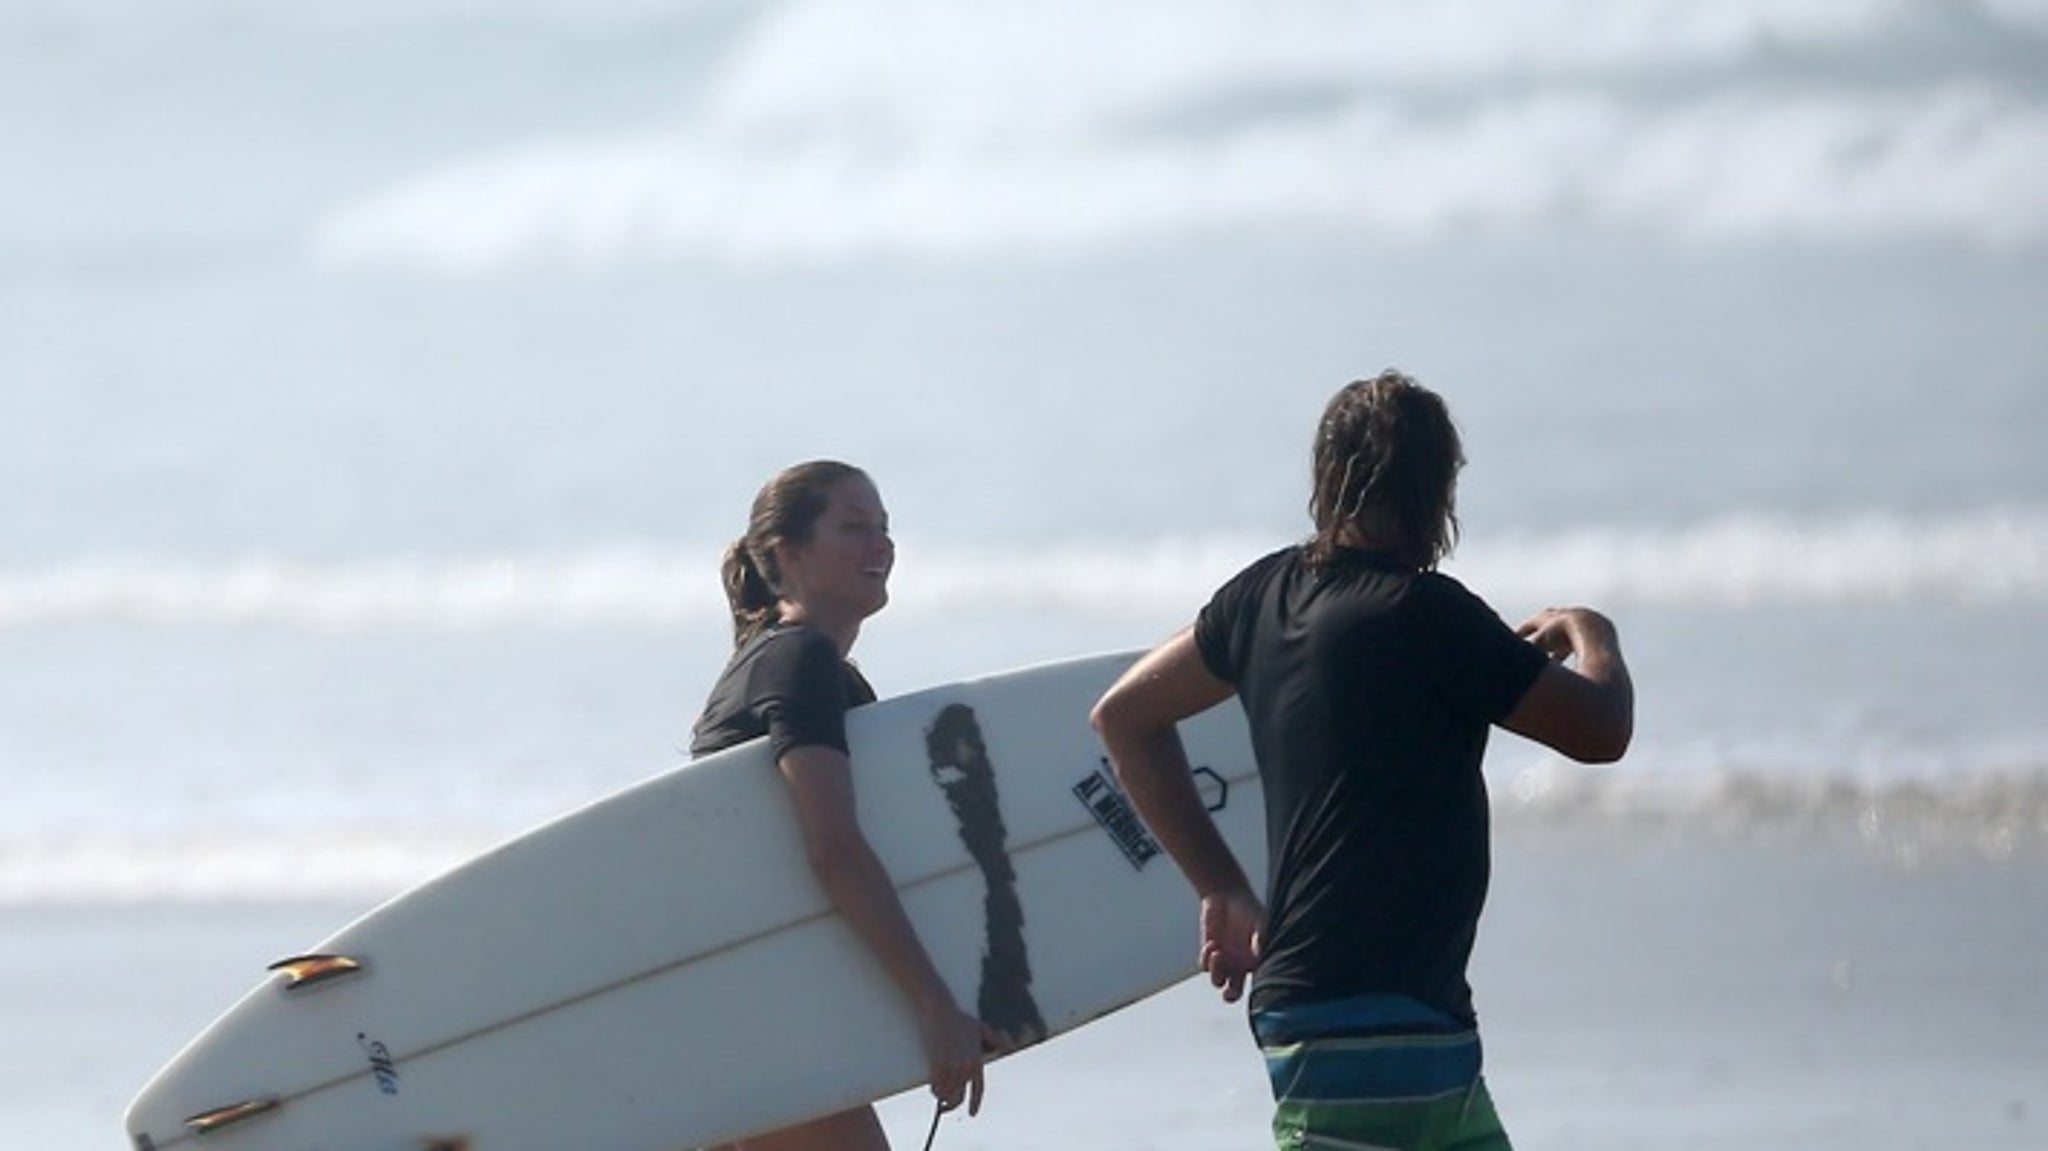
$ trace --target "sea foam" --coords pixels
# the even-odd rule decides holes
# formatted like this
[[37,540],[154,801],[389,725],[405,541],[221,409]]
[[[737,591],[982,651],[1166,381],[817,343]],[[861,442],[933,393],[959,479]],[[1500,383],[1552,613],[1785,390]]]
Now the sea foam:
[[[620,544],[555,553],[456,556],[389,556],[315,562],[261,555],[205,559],[171,556],[92,557],[0,572],[0,629],[84,625],[174,628],[260,627],[330,633],[375,630],[480,631],[517,628],[683,628],[724,621],[726,611],[712,578],[717,548]],[[1987,606],[2048,604],[2048,510],[1988,509],[1940,518],[1876,514],[1809,521],[1777,515],[1735,515],[1674,528],[1587,526],[1535,533],[1500,533],[1462,545],[1444,569],[1495,602],[1574,602],[1729,609],[1791,605],[1944,603]],[[902,542],[891,617],[943,617],[959,611],[1183,618],[1239,566],[1288,540],[1222,536],[1129,542],[1064,542],[1026,549],[975,549]]]
[[[920,0],[782,4],[764,12],[669,115],[589,133],[560,132],[434,163],[330,211],[309,234],[320,262],[467,275],[527,266],[596,268],[663,260],[777,267],[879,255],[920,259],[1041,259],[1250,231],[1313,227],[1376,242],[1415,243],[1475,229],[1510,232],[1568,224],[1677,243],[1940,239],[1997,251],[2030,251],[2048,238],[2048,99],[2037,79],[2048,41],[2039,6],[2014,1],[1961,15],[1940,4],[1877,0],[1819,5],[1694,5],[1562,0],[1526,5],[1305,4],[1279,10],[1237,3],[1114,6],[1000,3],[963,8]],[[1912,60],[1912,68],[1842,67],[1850,58]]]
[[[1938,779],[1875,781],[1844,775],[1796,776],[1735,770],[1689,774],[1622,768],[1593,770],[1547,761],[1493,780],[1494,819],[1503,835],[1562,835],[1591,824],[1646,836],[1682,836],[1798,847],[1819,840],[1852,847],[1885,866],[1932,866],[1947,862],[1991,862],[2048,855],[2048,770],[1970,773]],[[187,830],[19,831],[0,836],[0,906],[131,903],[144,901],[381,900],[426,880],[525,830],[523,825],[391,823],[307,827],[285,833],[261,825],[195,821]]]

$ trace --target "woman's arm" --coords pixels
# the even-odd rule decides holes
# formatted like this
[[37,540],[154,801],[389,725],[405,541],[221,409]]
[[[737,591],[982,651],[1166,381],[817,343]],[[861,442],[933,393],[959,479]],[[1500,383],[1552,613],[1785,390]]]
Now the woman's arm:
[[778,763],[792,794],[810,866],[838,911],[913,1005],[932,1076],[932,1091],[947,1110],[966,1102],[970,1114],[978,1112],[982,1097],[984,1048],[993,1038],[975,1018],[961,1011],[916,934],[888,874],[858,825],[850,761],[845,754],[829,746],[803,745],[784,752]]

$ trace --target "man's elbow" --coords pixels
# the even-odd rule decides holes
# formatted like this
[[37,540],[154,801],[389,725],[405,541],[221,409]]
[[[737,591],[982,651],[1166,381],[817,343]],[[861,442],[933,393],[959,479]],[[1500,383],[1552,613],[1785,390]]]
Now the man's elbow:
[[1122,782],[1123,770],[1121,763],[1124,757],[1118,754],[1118,749],[1124,736],[1123,717],[1111,699],[1106,697],[1092,707],[1088,715],[1088,722],[1106,752],[1104,759],[1112,775]]
[[1618,762],[1624,757],[1630,741],[1627,735],[1593,741],[1569,753],[1576,762],[1588,765],[1610,765]]
[[1635,709],[1632,684],[1595,682],[1554,664],[1540,677],[1505,723],[1506,727],[1577,762],[1588,764],[1611,764],[1621,759],[1632,742]]
[[1103,697],[1095,703],[1088,713],[1088,721],[1091,728],[1107,745],[1130,732],[1132,721],[1129,709],[1116,694],[1112,693]]
[[1104,757],[1111,773],[1118,785],[1127,791],[1131,785],[1130,774],[1138,757],[1132,749],[1145,743],[1140,732],[1143,726],[1113,693],[1103,698],[1089,712],[1089,722],[1108,754]]
[[1590,765],[1606,765],[1616,763],[1624,757],[1632,741],[1633,729],[1632,716],[1616,716],[1582,730],[1570,745],[1559,749],[1575,761]]

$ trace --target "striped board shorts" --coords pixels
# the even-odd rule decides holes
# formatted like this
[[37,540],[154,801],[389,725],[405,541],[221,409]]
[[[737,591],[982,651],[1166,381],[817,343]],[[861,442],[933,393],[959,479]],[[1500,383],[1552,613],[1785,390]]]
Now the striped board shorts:
[[1370,995],[1304,1005],[1293,1005],[1255,1013],[1251,1022],[1266,1062],[1275,1101],[1273,1131],[1279,1151],[1510,1151],[1510,1144],[1481,1076],[1481,1046],[1476,1030],[1417,1001],[1400,996]]

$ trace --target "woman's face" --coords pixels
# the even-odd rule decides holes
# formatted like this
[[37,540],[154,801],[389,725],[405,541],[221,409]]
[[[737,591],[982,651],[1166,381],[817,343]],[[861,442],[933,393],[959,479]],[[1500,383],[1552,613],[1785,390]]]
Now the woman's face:
[[814,524],[809,539],[800,544],[786,545],[781,561],[785,595],[816,622],[857,622],[879,611],[888,602],[887,583],[895,558],[886,509],[874,484],[864,476],[848,476],[830,487],[827,507]]

